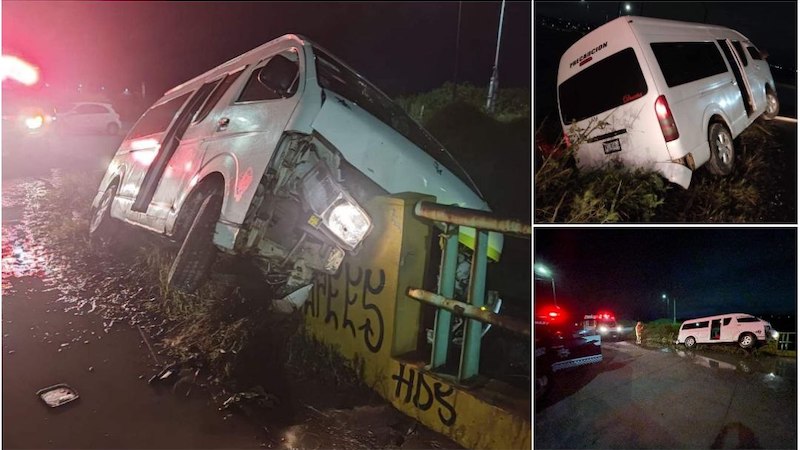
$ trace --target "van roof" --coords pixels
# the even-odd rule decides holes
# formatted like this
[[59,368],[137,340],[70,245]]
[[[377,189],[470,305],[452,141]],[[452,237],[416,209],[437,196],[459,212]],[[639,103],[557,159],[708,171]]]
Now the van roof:
[[643,45],[650,42],[657,42],[661,39],[665,40],[674,39],[675,34],[686,35],[686,39],[706,39],[711,40],[724,37],[731,38],[750,43],[748,39],[739,32],[723,26],[635,16],[621,16],[598,27],[582,37],[565,51],[560,60],[557,80],[559,84],[586,68],[582,62],[595,53],[599,56],[606,52],[608,57],[620,49],[636,45]]
[[173,93],[177,92],[188,86],[200,81],[210,78],[228,71],[236,66],[239,61],[247,59],[253,55],[260,53],[265,49],[269,47],[274,46],[285,41],[294,41],[297,45],[302,46],[306,44],[311,44],[311,42],[303,36],[295,34],[286,34],[261,45],[243,54],[237,56],[183,83],[168,90],[162,97],[166,97]]
[[715,315],[696,318],[688,319],[682,322],[682,323],[695,321],[712,319],[716,318],[725,317],[757,317],[753,315],[745,313],[728,313],[722,314]]

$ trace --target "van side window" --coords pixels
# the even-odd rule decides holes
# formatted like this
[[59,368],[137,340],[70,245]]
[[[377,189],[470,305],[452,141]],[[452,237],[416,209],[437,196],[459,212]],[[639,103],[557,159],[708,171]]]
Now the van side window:
[[[297,61],[293,61],[282,55],[276,55],[266,64],[254,70],[251,75],[244,89],[237,100],[237,102],[243,102],[272,100],[291,97],[297,89],[297,75],[299,68]],[[280,91],[274,87],[278,85],[285,87],[285,91],[286,95],[281,95]]]
[[565,81],[558,87],[562,118],[562,122],[566,124],[576,121],[581,121],[609,110],[628,102],[644,96],[648,90],[638,59],[633,48],[627,48],[593,64]]
[[136,124],[129,134],[127,139],[132,139],[165,131],[182,105],[184,104],[191,93],[190,92],[152,108],[147,111]]
[[748,65],[748,61],[742,43],[738,41],[731,41],[744,66],[746,67]]
[[759,50],[752,46],[746,46],[747,52],[748,52],[753,60],[762,60],[761,54]]
[[199,110],[194,119],[193,122],[200,122],[205,118],[219,101],[224,94],[239,77],[246,68],[245,67],[237,71],[227,75],[216,87],[201,109]]
[[744,317],[740,318],[737,318],[737,322],[742,323],[758,322],[761,320],[760,319],[753,317]]
[[673,87],[726,72],[727,68],[718,48],[714,42],[670,42],[666,43],[650,43],[651,47],[660,67],[667,85]]
[[729,325],[730,321],[731,323],[731,318],[725,318],[723,321],[723,325],[725,326]]
[[682,328],[683,330],[696,329],[703,328],[707,328],[709,323],[708,321],[703,321],[705,322],[700,322],[688,323],[684,324]]

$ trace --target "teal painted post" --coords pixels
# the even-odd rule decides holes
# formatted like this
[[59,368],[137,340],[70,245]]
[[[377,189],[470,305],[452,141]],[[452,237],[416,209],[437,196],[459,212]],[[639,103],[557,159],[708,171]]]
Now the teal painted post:
[[[475,247],[472,262],[468,299],[467,303],[480,308],[485,304],[485,290],[488,238],[488,232],[477,229]],[[482,323],[473,319],[468,319],[466,324],[459,368],[458,383],[476,376],[479,370],[480,351]]]
[[[438,285],[438,294],[450,299],[454,296],[455,277],[458,260],[458,226],[447,225],[447,230],[440,235],[444,243],[440,267]],[[434,335],[430,366],[432,370],[442,366],[446,363],[449,345],[451,320],[451,312],[443,309],[437,309],[434,327]]]

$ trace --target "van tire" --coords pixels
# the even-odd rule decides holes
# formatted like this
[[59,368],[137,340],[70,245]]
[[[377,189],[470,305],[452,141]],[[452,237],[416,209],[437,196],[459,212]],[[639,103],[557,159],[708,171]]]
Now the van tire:
[[217,251],[213,241],[213,237],[216,224],[219,219],[222,205],[222,196],[215,191],[203,194],[203,199],[194,216],[168,274],[168,286],[172,289],[186,293],[191,293],[197,290],[206,280],[215,259]]
[[777,95],[772,89],[768,88],[766,90],[766,100],[767,106],[765,111],[762,116],[764,120],[773,120],[778,115],[780,106],[778,100]]
[[101,199],[97,207],[92,208],[90,217],[89,230],[90,245],[104,247],[112,247],[117,239],[117,235],[120,229],[121,223],[110,215],[111,207],[117,192],[118,184],[114,182],[108,186]]
[[694,348],[696,344],[696,341],[694,337],[690,336],[686,338],[684,342],[685,346],[687,349]]
[[722,123],[712,123],[709,129],[708,139],[710,150],[710,159],[708,163],[708,169],[713,175],[723,176],[731,174],[734,164],[734,147],[733,140],[729,131]]
[[745,349],[749,349],[755,346],[757,341],[755,336],[751,333],[744,333],[739,337],[738,342],[740,346]]

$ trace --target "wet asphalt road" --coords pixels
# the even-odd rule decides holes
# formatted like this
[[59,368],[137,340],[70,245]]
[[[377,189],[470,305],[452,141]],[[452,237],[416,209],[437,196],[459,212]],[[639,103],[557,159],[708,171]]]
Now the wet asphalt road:
[[602,364],[562,373],[549,398],[537,409],[534,420],[534,448],[605,449],[672,448],[765,448],[770,449],[797,448],[797,359],[769,357],[754,358],[715,352],[694,352],[644,349],[628,342],[604,343]]
[[[51,168],[84,169],[89,177],[102,173],[122,137],[96,136],[65,136],[58,147],[45,154],[28,155],[10,151],[3,159],[3,235],[2,358],[3,376],[2,417],[3,423],[2,448],[260,448],[266,441],[264,431],[238,416],[227,417],[218,411],[207,394],[195,392],[188,397],[148,385],[147,381],[158,367],[137,329],[123,324],[112,325],[95,314],[85,314],[59,299],[58,263],[29,234],[22,191],[36,189],[37,179],[48,180]],[[76,390],[81,398],[69,404],[51,410],[35,394],[39,389],[65,382]]]

